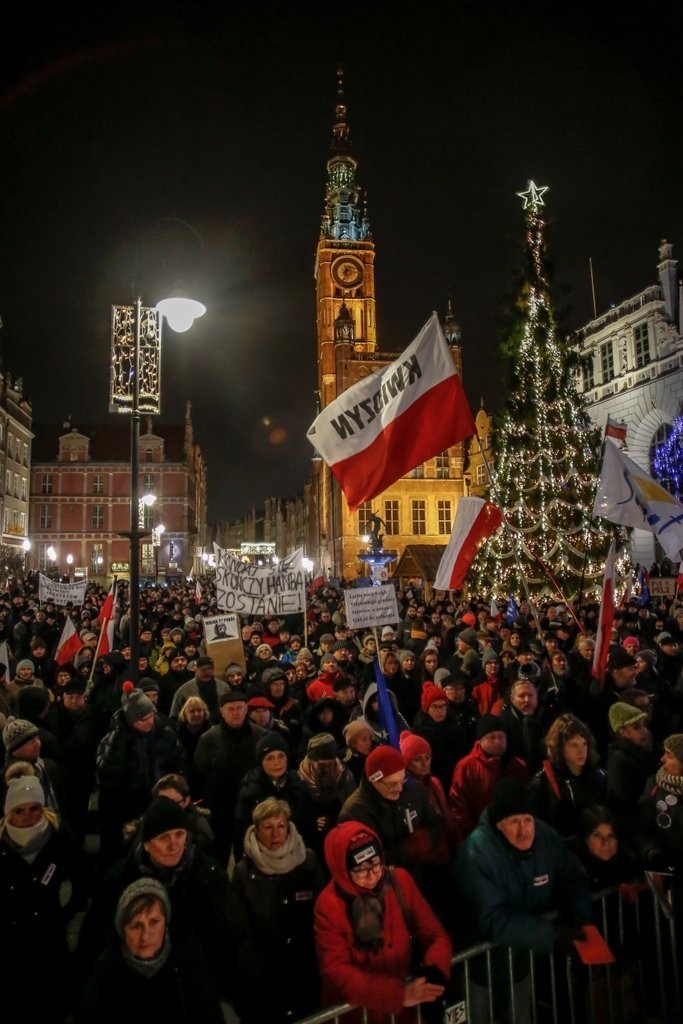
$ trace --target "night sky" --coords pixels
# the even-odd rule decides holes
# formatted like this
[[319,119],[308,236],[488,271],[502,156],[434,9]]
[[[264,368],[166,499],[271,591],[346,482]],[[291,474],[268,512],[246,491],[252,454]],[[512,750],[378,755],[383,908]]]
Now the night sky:
[[315,315],[313,265],[322,209],[339,63],[343,63],[358,181],[366,188],[376,253],[379,349],[396,352],[410,342],[434,309],[444,313],[449,297],[463,330],[464,383],[473,408],[501,406],[496,358],[501,313],[520,262],[523,231],[521,192],[530,178],[545,186],[556,299],[568,331],[593,317],[589,265],[592,257],[599,312],[656,282],[657,245],[664,236],[674,243],[674,257],[683,258],[682,158],[677,41],[682,27],[678,4],[621,3],[614,14],[581,0],[570,4],[421,3],[402,15],[395,3],[300,4],[144,5],[91,6],[85,16],[63,7],[23,4],[17,28],[4,28],[0,45],[0,309],[4,366],[13,377],[21,376],[38,424],[72,419],[74,426],[108,419],[110,305],[129,302],[137,291],[151,305],[180,277],[209,310],[188,335],[164,331],[161,420],[182,420],[185,400],[191,400],[197,436],[208,465],[210,520],[238,515],[268,495],[293,496],[307,478],[312,450],[304,435],[315,414]]

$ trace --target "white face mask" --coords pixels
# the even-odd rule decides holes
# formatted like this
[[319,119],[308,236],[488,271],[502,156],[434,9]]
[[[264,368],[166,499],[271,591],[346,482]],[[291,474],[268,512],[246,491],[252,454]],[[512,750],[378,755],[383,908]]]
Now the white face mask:
[[7,822],[5,827],[8,834],[12,840],[17,846],[24,847],[40,836],[49,827],[49,823],[46,818],[41,818],[35,825],[24,827],[16,827]]

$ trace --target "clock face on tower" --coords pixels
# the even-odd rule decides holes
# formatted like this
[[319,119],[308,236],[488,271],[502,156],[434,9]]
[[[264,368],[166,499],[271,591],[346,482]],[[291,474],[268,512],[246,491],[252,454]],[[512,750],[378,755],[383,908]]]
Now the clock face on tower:
[[364,267],[360,260],[349,256],[339,257],[332,265],[331,270],[332,278],[337,285],[343,288],[353,288],[360,284],[364,275]]

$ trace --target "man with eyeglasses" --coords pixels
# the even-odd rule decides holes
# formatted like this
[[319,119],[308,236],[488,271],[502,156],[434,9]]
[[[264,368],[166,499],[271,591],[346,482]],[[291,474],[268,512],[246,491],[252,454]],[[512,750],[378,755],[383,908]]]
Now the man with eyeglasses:
[[359,786],[345,801],[339,814],[338,823],[353,820],[362,822],[380,836],[388,864],[405,866],[414,873],[422,865],[436,861],[444,834],[443,822],[429,802],[423,787],[407,777],[405,761],[399,750],[387,745],[377,747],[368,755]]

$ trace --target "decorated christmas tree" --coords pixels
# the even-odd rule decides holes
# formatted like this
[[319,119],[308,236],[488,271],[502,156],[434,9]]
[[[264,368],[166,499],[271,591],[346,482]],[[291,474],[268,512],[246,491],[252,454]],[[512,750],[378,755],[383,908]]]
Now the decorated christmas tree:
[[530,181],[527,191],[518,194],[523,201],[526,233],[523,271],[501,351],[506,371],[507,394],[503,411],[496,417],[493,435],[493,455],[491,500],[502,508],[511,531],[502,526],[480,551],[469,574],[471,591],[486,594],[523,594],[522,574],[531,594],[546,592],[569,599],[601,580],[612,530],[603,520],[590,520],[600,456],[600,435],[591,423],[573,381],[570,349],[560,336],[551,297],[544,236],[544,195],[548,190]]

